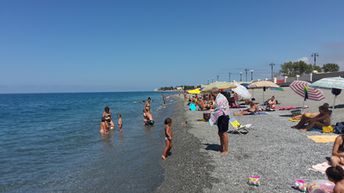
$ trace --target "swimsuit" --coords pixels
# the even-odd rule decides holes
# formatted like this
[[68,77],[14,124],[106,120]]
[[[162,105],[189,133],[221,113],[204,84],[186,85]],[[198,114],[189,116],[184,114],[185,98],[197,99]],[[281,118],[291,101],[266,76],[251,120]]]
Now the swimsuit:
[[111,122],[111,114],[108,114],[104,116],[104,117],[107,122]]
[[339,147],[338,151],[340,152],[344,152],[344,135],[341,135],[342,139],[342,143]]

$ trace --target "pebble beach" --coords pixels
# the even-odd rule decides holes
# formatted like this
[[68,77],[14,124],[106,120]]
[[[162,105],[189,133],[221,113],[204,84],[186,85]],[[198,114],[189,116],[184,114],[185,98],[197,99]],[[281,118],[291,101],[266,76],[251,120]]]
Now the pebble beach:
[[[174,128],[175,137],[172,155],[167,161],[162,163],[166,171],[165,182],[159,187],[158,192],[244,192],[299,192],[291,187],[296,179],[316,180],[327,179],[325,175],[319,172],[309,170],[314,165],[325,162],[331,154],[333,143],[316,143],[306,137],[310,135],[335,135],[333,134],[323,134],[315,131],[305,132],[289,128],[296,123],[287,121],[291,115],[290,111],[279,111],[269,112],[265,115],[243,116],[234,117],[242,124],[252,124],[248,134],[244,135],[236,134],[229,134],[229,144],[230,152],[228,156],[221,156],[219,152],[219,142],[216,126],[211,126],[206,122],[200,120],[203,116],[203,112],[197,111],[191,112],[186,110],[181,98],[180,103],[176,108],[174,116],[179,118],[178,123]],[[303,98],[296,94],[289,88],[284,88],[284,91],[265,90],[265,100],[273,95],[277,98],[281,106],[303,106]],[[304,105],[309,106],[302,112],[317,112],[318,107],[326,102],[332,106],[334,97],[329,90],[323,90],[326,98],[321,101],[313,101],[307,100]],[[343,120],[342,116],[344,109],[341,104],[344,104],[343,96],[339,95],[336,101],[337,106],[332,115],[332,124]],[[261,185],[257,187],[247,185],[247,178],[252,175],[261,175]],[[262,89],[251,91],[256,101],[262,103],[263,99]],[[240,109],[230,109],[232,114]]]

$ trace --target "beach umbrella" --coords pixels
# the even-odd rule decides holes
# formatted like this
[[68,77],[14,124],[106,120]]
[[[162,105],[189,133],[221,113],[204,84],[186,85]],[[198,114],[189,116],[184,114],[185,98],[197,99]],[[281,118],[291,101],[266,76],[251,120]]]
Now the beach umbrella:
[[324,99],[325,99],[325,97],[322,91],[318,89],[309,87],[311,86],[309,82],[296,80],[291,83],[289,87],[297,94],[304,98],[303,103],[303,107],[304,105],[304,104],[307,99],[316,101],[320,101]]
[[289,87],[297,94],[304,98],[304,101],[308,100],[307,99],[316,101],[320,101],[324,99],[325,99],[325,97],[322,91],[318,89],[309,87],[311,86],[309,82],[296,80],[291,83]]
[[246,99],[250,99],[251,97],[251,95],[245,86],[243,86],[235,82],[234,85],[236,85],[236,88],[230,89],[233,91],[243,98]]
[[264,94],[266,90],[266,88],[278,88],[279,86],[273,82],[269,81],[257,81],[255,82],[254,82],[249,85],[248,84],[248,88],[254,89],[258,89],[262,88],[263,90],[263,103],[265,102],[264,95]]
[[187,90],[188,95],[189,94],[200,94],[201,92],[200,88],[195,88],[197,89]]
[[203,85],[201,86],[202,88],[202,92],[208,92],[210,91],[215,87],[221,90],[225,90],[229,89],[236,88],[236,85],[230,82],[221,82],[217,81],[212,83],[211,83],[207,85]]
[[341,92],[342,89],[344,89],[344,78],[338,77],[330,77],[328,78],[324,78],[317,81],[311,84],[312,87],[315,87],[328,89],[332,89],[332,94],[334,94],[333,107],[332,105],[333,110],[335,106],[335,102],[337,97]]
[[312,88],[313,87],[325,88],[330,89],[334,88],[339,89],[344,89],[344,78],[338,77],[331,77],[327,78],[324,78],[317,81],[311,84]]

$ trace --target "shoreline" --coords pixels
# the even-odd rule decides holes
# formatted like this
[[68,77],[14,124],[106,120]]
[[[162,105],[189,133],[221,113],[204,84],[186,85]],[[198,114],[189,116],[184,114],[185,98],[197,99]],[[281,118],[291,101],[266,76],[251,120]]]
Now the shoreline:
[[172,154],[165,161],[161,161],[161,165],[164,169],[164,176],[165,178],[162,184],[157,188],[155,192],[173,193],[178,192],[203,192],[204,189],[211,189],[212,183],[218,182],[215,178],[211,177],[210,172],[216,169],[210,164],[212,161],[210,157],[200,151],[201,147],[201,141],[190,133],[189,130],[193,128],[188,124],[183,99],[177,96],[174,99],[177,100],[176,104],[170,108],[174,108],[171,117],[173,121],[173,146],[171,152]]

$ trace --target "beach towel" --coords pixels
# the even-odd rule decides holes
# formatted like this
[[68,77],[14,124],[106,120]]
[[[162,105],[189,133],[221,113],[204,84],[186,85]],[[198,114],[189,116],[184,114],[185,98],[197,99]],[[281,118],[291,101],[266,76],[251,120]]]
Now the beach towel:
[[294,118],[289,118],[288,121],[293,122],[298,122],[302,119],[298,118],[296,118],[292,117]]
[[228,101],[226,97],[220,93],[219,93],[216,98],[215,101],[215,109],[211,114],[211,116],[209,120],[210,125],[214,125],[216,124],[219,117],[223,115],[229,115],[230,111],[229,109],[229,105]]
[[[327,161],[325,162],[314,165],[311,166],[313,167],[308,169],[308,170],[318,172],[322,172],[320,173],[325,174],[326,170],[326,169],[330,167],[330,165]],[[342,165],[341,167],[344,169],[344,168]]]
[[315,135],[311,136],[306,136],[310,139],[317,143],[328,143],[335,142],[335,140],[338,135]]
[[264,112],[260,111],[261,112],[256,112],[252,114],[248,114],[251,115],[269,115],[269,113],[268,112]]
[[292,110],[297,109],[300,107],[292,106],[276,106],[275,109],[278,110]]

